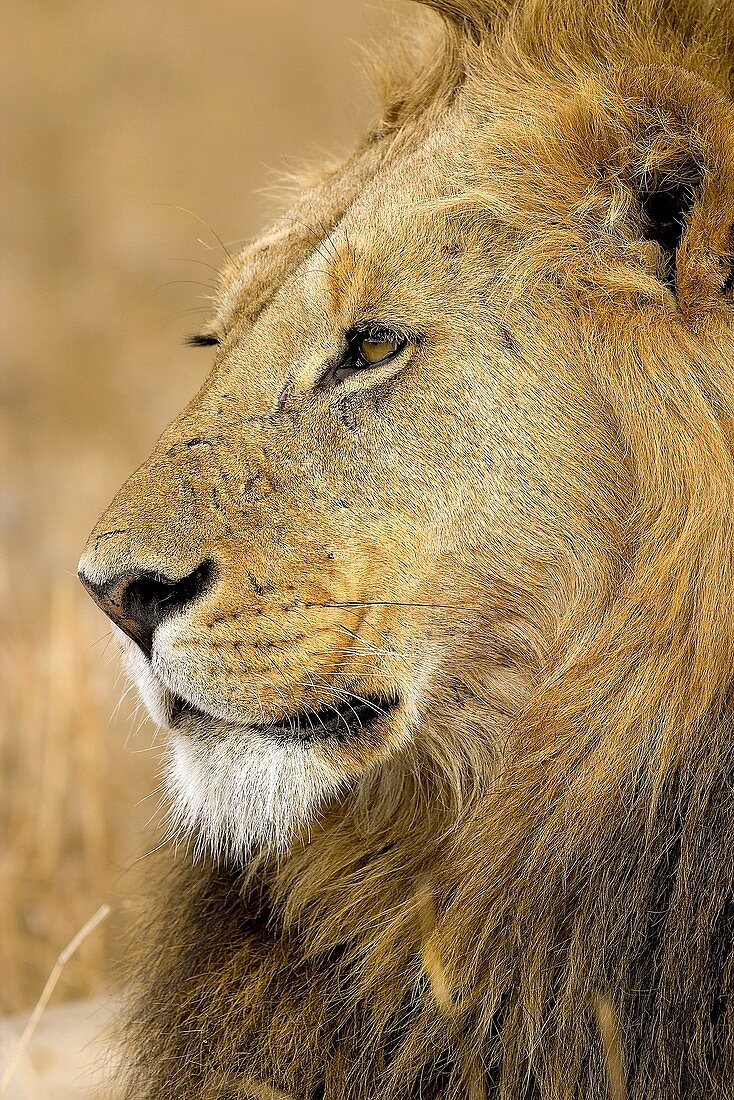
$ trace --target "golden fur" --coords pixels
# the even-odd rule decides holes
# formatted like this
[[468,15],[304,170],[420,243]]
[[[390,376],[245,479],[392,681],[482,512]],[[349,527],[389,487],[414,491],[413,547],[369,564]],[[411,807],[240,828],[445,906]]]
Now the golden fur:
[[[150,664],[133,657],[164,722],[173,691],[213,716],[205,745],[238,761],[242,724],[347,693],[398,693],[402,707],[356,739],[318,744],[275,775],[263,836],[238,833],[236,804],[219,830],[210,804],[186,802],[180,815],[203,844],[199,860],[178,851],[143,946],[130,1027],[130,1100],[213,1100],[280,1095],[306,1100],[619,1097],[658,1100],[734,1096],[734,749],[731,684],[734,661],[733,252],[734,202],[733,5],[680,0],[522,0],[518,3],[445,0],[443,27],[429,26],[387,82],[384,115],[351,159],[306,194],[272,230],[227,266],[209,332],[221,340],[214,373],[99,521],[82,566],[97,581],[135,568],[186,575],[205,557],[218,562],[217,583],[169,628]],[[329,389],[317,381],[343,333],[362,317],[407,333],[404,357]],[[303,813],[286,821],[297,784]]]

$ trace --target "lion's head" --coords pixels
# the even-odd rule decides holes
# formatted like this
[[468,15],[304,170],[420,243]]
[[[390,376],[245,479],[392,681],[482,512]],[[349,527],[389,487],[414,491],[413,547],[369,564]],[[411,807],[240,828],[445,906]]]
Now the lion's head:
[[[175,819],[222,860],[190,908],[203,931],[175,942],[202,945],[180,955],[180,984],[168,998],[196,1040],[171,1025],[163,1037],[172,1068],[194,1058],[244,1066],[303,1096],[323,1095],[325,1035],[334,1038],[328,1096],[404,1095],[466,1096],[462,1047],[445,1018],[456,1006],[426,961],[448,959],[489,1078],[514,1095],[606,1095],[586,1008],[588,997],[611,993],[623,1018],[634,1096],[684,1096],[725,1077],[726,992],[732,971],[729,841],[734,835],[729,695],[734,661],[734,383],[734,112],[731,79],[732,10],[705,3],[435,0],[446,26],[411,71],[391,80],[382,119],[347,163],[325,177],[268,233],[225,267],[213,317],[193,343],[217,345],[212,375],[98,521],[79,569],[84,583],[128,638],[128,661],[153,714],[170,730],[169,782]],[[435,942],[414,929],[426,880],[439,913]],[[155,1056],[140,1079],[162,1081],[160,1097],[176,1075]],[[262,851],[234,892],[229,877],[256,846]],[[176,946],[160,952],[158,974],[165,981]],[[218,954],[206,945],[226,912]],[[684,1094],[677,1050],[695,1090]],[[356,1065],[377,1091],[358,1091]]]
[[[650,525],[654,478],[674,468],[693,417],[713,417],[702,391],[720,380],[692,378],[693,357],[714,377],[722,354],[698,351],[728,316],[734,190],[724,94],[691,73],[652,63],[589,79],[583,92],[560,85],[549,102],[531,76],[521,114],[501,79],[486,81],[477,44],[464,27],[478,58],[474,77],[454,55],[393,96],[383,121],[349,162],[313,189],[270,231],[226,266],[211,322],[193,341],[218,346],[211,376],[100,518],[80,564],[82,580],[129,639],[129,663],[152,712],[171,732],[169,777],[178,819],[238,856],[255,840],[281,842],[325,800],[391,755],[422,742],[447,770],[450,786],[490,778],[511,721],[530,696],[564,621],[580,619],[575,647],[589,646],[609,593],[636,550],[630,506]],[[683,421],[663,443],[662,470],[641,488],[640,452],[666,432],[672,407]],[[698,409],[687,402],[695,380]]]

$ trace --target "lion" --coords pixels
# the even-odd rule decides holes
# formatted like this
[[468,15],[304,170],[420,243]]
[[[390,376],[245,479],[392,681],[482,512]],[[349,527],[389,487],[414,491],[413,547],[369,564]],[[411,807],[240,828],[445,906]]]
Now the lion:
[[348,160],[316,181],[271,229],[225,265],[212,318],[191,342],[216,348],[212,374],[100,518],[80,563],[80,578],[119,629],[128,666],[152,714],[168,734],[166,781],[172,844],[153,886],[158,904],[139,943],[128,1028],[127,1096],[136,1100],[500,1098],[673,1100],[734,1096],[734,737],[731,688],[734,665],[734,4],[676,0],[432,0],[419,28],[376,63],[385,91],[381,116]]

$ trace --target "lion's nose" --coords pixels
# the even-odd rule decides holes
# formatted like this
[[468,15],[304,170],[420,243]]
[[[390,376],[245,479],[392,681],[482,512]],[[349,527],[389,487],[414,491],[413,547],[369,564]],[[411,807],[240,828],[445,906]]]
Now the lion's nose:
[[187,576],[177,579],[150,571],[132,572],[99,581],[90,579],[81,569],[78,576],[93,598],[110,619],[138,644],[145,654],[150,657],[155,629],[169,616],[190,606],[210,587],[215,575],[215,567],[212,561],[204,560]]

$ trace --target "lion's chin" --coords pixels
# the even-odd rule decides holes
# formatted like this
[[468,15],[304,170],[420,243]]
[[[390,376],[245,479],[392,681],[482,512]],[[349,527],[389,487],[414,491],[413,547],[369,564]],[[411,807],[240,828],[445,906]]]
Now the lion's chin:
[[198,849],[231,863],[241,863],[256,849],[284,850],[290,843],[295,829],[311,821],[324,801],[345,785],[346,774],[337,764],[343,747],[370,736],[370,731],[400,705],[395,698],[353,698],[318,709],[304,709],[265,724],[237,725],[224,722],[173,696],[169,721],[169,749],[165,780],[169,795],[171,831],[175,834],[193,835]]
[[343,779],[310,744],[293,742],[279,743],[253,732],[244,738],[241,730],[231,731],[221,728],[216,737],[196,738],[175,731],[170,735],[166,771],[166,783],[170,804],[171,834],[192,836],[198,853],[241,866],[256,849],[284,850],[292,840],[295,828],[311,821],[325,800],[341,788]]

